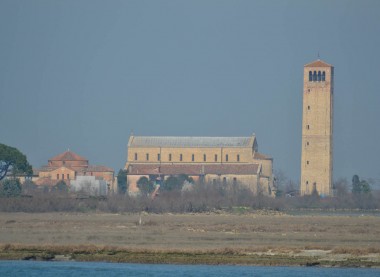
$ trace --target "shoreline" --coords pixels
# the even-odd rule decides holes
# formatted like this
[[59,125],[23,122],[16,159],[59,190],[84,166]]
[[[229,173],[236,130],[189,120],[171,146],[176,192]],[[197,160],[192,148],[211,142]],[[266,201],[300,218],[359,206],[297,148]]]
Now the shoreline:
[[0,213],[0,260],[82,261],[97,261],[127,263],[178,264],[285,266],[354,267],[380,267],[380,217],[376,215],[350,216],[312,214],[290,215],[277,212],[237,214],[153,214],[143,213],[121,214],[89,213]]
[[238,265],[261,266],[303,266],[356,268],[360,267],[371,268],[380,268],[380,253],[364,253],[363,250],[351,249],[352,251],[356,251],[360,254],[354,254],[340,253],[336,250],[305,249],[270,249],[264,252],[259,251],[255,252],[248,252],[236,249],[190,251],[174,250],[160,250],[132,249],[102,246],[89,245],[67,246],[60,245],[50,246],[22,245],[7,245],[0,246],[0,260],[54,261],[97,262],[128,263],[153,264],[173,264],[196,265]]

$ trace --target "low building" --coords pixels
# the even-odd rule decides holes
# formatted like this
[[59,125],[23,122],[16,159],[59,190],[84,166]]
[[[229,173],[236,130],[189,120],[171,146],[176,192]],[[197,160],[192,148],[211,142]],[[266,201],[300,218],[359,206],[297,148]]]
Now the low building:
[[75,179],[77,180],[71,180],[70,191],[74,193],[81,194],[89,196],[106,196],[108,193],[108,187],[106,181],[102,180],[98,180],[95,176],[79,176]]
[[88,159],[85,158],[69,150],[48,160],[48,164],[38,169],[34,169],[34,176],[33,181],[38,185],[47,185],[51,186],[60,181],[64,181],[70,187],[71,182],[82,176],[92,176],[96,179],[105,181],[109,191],[114,190],[114,170],[108,167],[99,165],[90,165]]
[[160,175],[166,178],[169,176],[185,174],[193,178],[194,181],[199,181],[213,183],[223,183],[233,185],[239,183],[247,186],[255,193],[262,193],[266,195],[274,195],[275,189],[273,183],[273,158],[258,152],[257,136],[253,135],[249,137],[161,137],[139,136],[131,136],[128,145],[128,155],[125,169],[127,172],[127,181],[129,185],[129,193],[138,193],[137,182],[142,176],[149,177]]

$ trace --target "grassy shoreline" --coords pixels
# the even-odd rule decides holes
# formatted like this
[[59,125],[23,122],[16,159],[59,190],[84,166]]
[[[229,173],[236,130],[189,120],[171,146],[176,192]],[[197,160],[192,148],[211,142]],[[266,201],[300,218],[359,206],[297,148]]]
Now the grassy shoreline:
[[[374,250],[362,249],[345,249],[325,250],[311,249],[307,250],[301,249],[270,249],[264,252],[259,249],[255,252],[238,249],[208,250],[197,251],[167,250],[131,249],[89,245],[67,246],[58,245],[54,246],[18,245],[5,244],[0,246],[0,260],[27,260],[50,261],[106,262],[125,263],[168,264],[193,264],[216,265],[241,265],[264,266],[309,266],[332,267],[367,267],[380,268],[380,254],[378,249]],[[318,252],[314,256],[312,252]]]
[[184,214],[154,214],[142,213],[120,214],[92,213],[0,213],[0,260],[95,261],[137,263],[206,264],[257,265],[268,266],[312,266],[335,267],[380,267],[380,217],[376,215],[301,214],[293,215],[275,212],[261,211],[260,212],[239,214],[218,213]]

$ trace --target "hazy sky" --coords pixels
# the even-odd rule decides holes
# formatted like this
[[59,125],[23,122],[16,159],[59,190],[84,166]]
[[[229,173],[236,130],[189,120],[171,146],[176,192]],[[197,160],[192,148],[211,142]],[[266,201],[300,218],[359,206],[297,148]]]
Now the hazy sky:
[[273,156],[275,169],[280,169],[295,180],[299,180],[300,171],[303,70],[305,64],[317,59],[318,51],[321,58],[335,67],[334,123],[334,178],[343,177],[351,178],[353,174],[380,179],[380,88],[380,1],[220,1],[169,1],[23,0],[0,0],[0,142],[16,147],[24,153],[35,168],[45,164],[49,158],[64,151],[68,148],[89,159],[91,164],[103,164],[118,170],[124,166],[129,135],[178,136],[248,136],[256,132],[260,152]]

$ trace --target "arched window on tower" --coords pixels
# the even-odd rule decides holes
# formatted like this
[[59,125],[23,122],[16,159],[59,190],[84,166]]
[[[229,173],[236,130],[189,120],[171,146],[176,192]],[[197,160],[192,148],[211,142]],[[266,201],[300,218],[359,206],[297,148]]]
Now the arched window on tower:
[[325,71],[323,71],[322,74],[322,81],[325,81]]
[[318,81],[321,81],[321,71],[318,71]]
[[311,83],[312,79],[312,71],[309,71],[309,80]]
[[317,81],[317,73],[315,70],[313,73],[313,81]]

